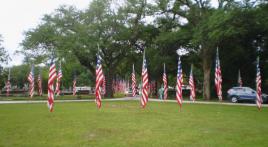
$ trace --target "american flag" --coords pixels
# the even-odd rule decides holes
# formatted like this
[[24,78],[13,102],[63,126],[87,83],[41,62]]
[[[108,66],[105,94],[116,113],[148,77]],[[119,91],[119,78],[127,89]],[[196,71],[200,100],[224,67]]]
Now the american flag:
[[148,89],[149,91],[148,82],[148,76],[147,65],[145,55],[145,49],[144,52],[143,58],[142,73],[142,91],[141,104],[144,109],[148,101]]
[[241,87],[242,87],[242,80],[240,72],[240,69],[238,72],[238,86]]
[[32,64],[31,70],[28,76],[29,86],[29,94],[31,98],[33,97],[34,93],[34,67]]
[[257,67],[256,82],[256,93],[257,91],[256,95],[256,99],[257,97],[256,102],[257,106],[260,111],[262,103],[262,99],[261,84],[261,76],[259,64],[259,57],[257,57]]
[[215,74],[215,82],[216,92],[218,97],[221,102],[222,100],[222,84],[221,86],[222,82],[222,79],[221,70],[219,56],[218,47],[217,50],[216,59]]
[[176,92],[176,97],[177,101],[180,106],[181,109],[182,106],[183,99],[182,94],[182,83],[183,85],[182,80],[183,80],[182,75],[182,69],[180,57],[179,56],[178,63],[178,70],[177,77]]
[[195,86],[193,74],[193,65],[191,65],[190,77],[189,78],[190,92],[190,100],[195,101],[196,94],[195,91]]
[[164,91],[164,100],[166,100],[168,95],[168,90],[167,77],[166,73],[165,64],[164,65],[163,79]]
[[73,96],[77,95],[76,94],[76,81],[77,83],[76,79],[76,75],[73,80]]
[[103,73],[102,68],[101,62],[100,55],[97,55],[97,59],[96,70],[96,82],[95,93],[96,97],[95,101],[96,103],[98,108],[102,107],[101,106],[101,93],[100,89],[101,90],[100,88],[102,84],[104,77]]
[[48,86],[48,101],[47,103],[51,113],[53,111],[54,99],[54,81],[57,77],[56,68],[55,63],[52,62],[50,67],[49,70]]
[[149,82],[149,93],[152,95],[156,94],[156,81],[153,81]]
[[106,80],[104,74],[103,76],[103,80],[102,87],[102,91],[105,96],[106,93]]
[[41,73],[39,73],[37,81],[38,86],[38,90],[39,96],[42,96],[42,82]]
[[63,76],[61,68],[61,63],[60,66],[57,76],[56,88],[56,92],[57,96],[59,96],[61,91],[60,90],[61,79]]
[[7,79],[6,86],[6,96],[9,96],[11,88],[10,77],[10,68],[9,68],[8,81]]
[[135,72],[134,65],[133,63],[132,77],[132,96],[135,97],[136,95],[136,83]]

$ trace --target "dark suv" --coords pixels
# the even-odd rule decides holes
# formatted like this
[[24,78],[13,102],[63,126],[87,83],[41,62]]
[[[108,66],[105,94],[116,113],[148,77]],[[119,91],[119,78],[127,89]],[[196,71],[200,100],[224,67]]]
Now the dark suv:
[[[229,98],[231,102],[236,103],[241,101],[254,102],[256,101],[256,91],[248,87],[234,87],[232,88],[227,91],[228,95],[228,99]],[[263,92],[262,97],[263,103],[267,103],[267,94],[264,94]]]

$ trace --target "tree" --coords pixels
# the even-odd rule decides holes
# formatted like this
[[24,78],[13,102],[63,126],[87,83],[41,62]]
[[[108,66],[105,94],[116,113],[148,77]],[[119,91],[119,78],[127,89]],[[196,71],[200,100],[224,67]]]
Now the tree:
[[[73,59],[78,61],[90,71],[91,75],[95,75],[95,67],[96,55],[97,53],[101,55],[104,68],[104,72],[107,80],[107,97],[113,97],[112,84],[112,79],[115,73],[116,68],[125,57],[129,56],[130,52],[139,36],[140,29],[139,29],[143,12],[145,8],[145,0],[128,0],[125,6],[120,7],[114,10],[110,1],[106,0],[100,1],[95,0],[90,4],[89,8],[83,11],[79,11],[72,7],[60,7],[54,14],[46,15],[43,19],[43,23],[36,28],[28,31],[25,34],[25,39],[22,44],[24,48],[23,53],[28,57],[33,57],[41,61],[42,61],[56,54],[58,58]],[[130,13],[134,15],[129,16]],[[131,5],[134,3],[135,1],[135,5]]]
[[[137,72],[140,72],[141,58],[141,54],[144,48],[146,48],[150,78],[161,82],[162,65],[165,61],[168,67],[169,76],[175,77],[177,68],[177,56],[174,52],[179,48],[185,48],[190,51],[189,55],[182,58],[185,74],[187,74],[191,63],[194,63],[196,71],[201,77],[195,78],[203,82],[203,95],[205,99],[210,100],[212,92],[211,93],[214,58],[216,48],[219,47],[224,79],[223,88],[226,89],[232,85],[236,81],[237,75],[236,71],[246,63],[250,66],[240,70],[248,73],[245,78],[251,85],[254,81],[250,80],[255,76],[254,66],[256,44],[254,41],[262,42],[262,59],[266,59],[267,51],[267,8],[265,2],[251,0],[247,0],[240,2],[229,0],[219,0],[218,8],[211,6],[210,0],[178,0],[174,1],[160,0],[150,3],[145,0],[125,0],[124,3],[116,4],[107,0],[101,1],[94,0],[86,10],[76,10],[75,8],[63,6],[50,15],[45,15],[41,24],[34,29],[28,30],[25,34],[25,38],[22,44],[24,48],[24,54],[28,55],[26,59],[33,62],[42,62],[55,54],[58,60],[64,59],[66,64],[71,63],[79,63],[88,69],[90,77],[94,82],[96,56],[97,52],[101,55],[103,63],[104,71],[107,81],[107,96],[112,97],[112,79],[117,75],[124,77],[130,74],[132,64],[135,63]],[[148,18],[155,20],[150,23]],[[142,47],[138,42],[143,42]],[[263,67],[266,74],[267,68]],[[82,73],[81,77],[87,76]],[[169,82],[175,84],[174,80]],[[261,68],[265,63],[263,61]]]
[[2,41],[2,36],[0,33],[0,63],[2,63],[8,61],[9,57],[7,52],[3,46],[2,47],[3,39]]
[[[211,98],[211,91],[210,91],[212,79],[211,79],[214,57],[216,48],[219,47],[220,51],[220,57],[224,54],[230,54],[230,49],[235,50],[231,47],[239,48],[237,50],[245,47],[241,42],[250,41],[246,44],[251,45],[249,49],[253,50],[252,41],[257,37],[256,33],[263,33],[260,28],[257,22],[263,21],[264,20],[254,21],[255,17],[252,16],[257,13],[253,12],[262,3],[259,1],[252,1],[246,0],[239,3],[239,2],[224,0],[219,0],[219,4],[218,7],[212,7],[210,0],[179,0],[174,2],[163,0],[159,0],[157,6],[157,10],[156,14],[160,14],[155,25],[157,26],[160,32],[156,39],[156,43],[160,48],[158,49],[166,51],[167,56],[175,58],[174,56],[175,50],[181,47],[188,48],[192,53],[189,55],[198,59],[192,59],[198,67],[202,67],[203,73],[203,97],[208,100]],[[226,63],[231,60],[226,59],[222,66],[227,69]],[[255,58],[248,57],[247,60],[250,61]],[[254,26],[258,26],[259,29],[255,28]],[[227,87],[228,83],[224,85]],[[265,24],[264,22],[259,24]],[[169,55],[173,53],[173,56]],[[239,57],[239,54],[235,55]]]

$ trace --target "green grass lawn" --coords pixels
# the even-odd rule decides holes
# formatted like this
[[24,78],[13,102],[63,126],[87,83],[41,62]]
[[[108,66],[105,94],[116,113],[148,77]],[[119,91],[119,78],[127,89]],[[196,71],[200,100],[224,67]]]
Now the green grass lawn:
[[0,146],[15,146],[36,147],[42,146],[46,147],[51,146],[136,146],[189,146],[208,147],[225,146],[229,147],[236,146],[268,146],[268,108],[263,108],[260,113],[256,107],[218,105],[190,104],[184,104],[181,112],[179,112],[177,103],[149,102],[145,109],[141,109],[138,101],[130,101],[128,102],[103,102],[103,107],[98,111],[94,102],[56,103],[55,108],[55,112],[51,113],[48,110],[46,104],[10,104],[0,105]]

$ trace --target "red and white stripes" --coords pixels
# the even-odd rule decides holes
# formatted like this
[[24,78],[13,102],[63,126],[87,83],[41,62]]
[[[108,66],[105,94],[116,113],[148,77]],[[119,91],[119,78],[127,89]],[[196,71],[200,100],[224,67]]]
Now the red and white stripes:
[[149,91],[148,82],[148,76],[147,65],[145,55],[145,49],[144,52],[143,58],[142,73],[142,91],[141,104],[144,109],[148,101],[148,89]]
[[6,96],[9,96],[10,94],[11,87],[10,78],[10,68],[9,68],[8,81],[7,79],[6,86]]
[[61,68],[61,64],[57,75],[56,89],[55,91],[56,91],[57,96],[59,96],[61,91],[60,90],[60,86],[62,77],[63,77]]
[[135,97],[136,95],[136,83],[135,72],[134,65],[133,63],[132,78],[131,76],[132,82],[132,96]]
[[76,94],[76,84],[77,80],[76,82],[76,77],[74,77],[73,82],[73,96],[77,95]]
[[261,83],[261,77],[259,63],[259,57],[257,57],[257,67],[256,82],[256,103],[259,110],[261,109],[262,103],[262,98]]
[[216,92],[218,97],[221,102],[222,100],[222,79],[221,70],[219,56],[218,47],[217,49],[216,59],[215,74],[215,82]]
[[42,96],[43,93],[42,88],[42,82],[41,73],[39,73],[37,80],[38,88],[38,92],[39,96]]
[[182,73],[182,69],[180,57],[179,56],[178,63],[178,70],[177,77],[176,92],[176,97],[177,101],[180,106],[181,109],[182,106],[183,99],[182,94],[182,88],[183,80]]
[[194,103],[196,95],[195,90],[195,86],[193,74],[193,65],[191,65],[190,77],[189,78],[190,92],[190,101],[191,99]]
[[52,63],[49,69],[49,73],[48,84],[48,100],[47,104],[49,108],[50,112],[53,112],[54,100],[54,80],[57,78],[56,67],[54,63]]
[[32,64],[31,70],[29,74],[27,80],[28,78],[29,84],[29,94],[31,98],[33,97],[34,93],[34,67]]
[[164,98],[163,96],[164,100],[167,100],[168,92],[168,87],[167,78],[165,64],[164,65],[163,78],[164,94]]
[[98,108],[102,107],[101,106],[101,88],[100,88],[102,84],[104,78],[102,69],[101,60],[99,55],[97,55],[97,59],[96,72],[96,82],[95,93],[96,97],[95,101],[96,103]]

